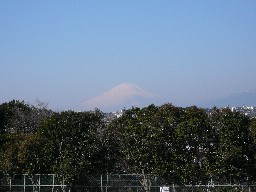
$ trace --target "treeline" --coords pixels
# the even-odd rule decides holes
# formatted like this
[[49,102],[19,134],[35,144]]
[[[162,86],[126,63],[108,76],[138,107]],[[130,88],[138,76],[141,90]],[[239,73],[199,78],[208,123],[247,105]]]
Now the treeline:
[[104,114],[99,110],[83,112],[66,111],[56,112],[49,110],[42,102],[35,106],[22,102],[13,100],[0,105],[0,171],[5,174],[24,173],[32,174],[37,173],[54,173],[64,176],[69,183],[74,184],[86,175],[99,174],[124,173],[153,174],[159,176],[167,183],[186,184],[207,183],[211,177],[215,181],[225,178],[228,182],[232,177],[232,182],[241,182],[246,181],[255,182],[256,178],[256,120],[226,108],[222,109],[213,108],[210,114],[203,109],[195,106],[184,108],[174,106],[170,104],[165,104],[160,106],[150,105],[144,108],[134,108],[126,110],[122,116],[108,123],[104,122]]

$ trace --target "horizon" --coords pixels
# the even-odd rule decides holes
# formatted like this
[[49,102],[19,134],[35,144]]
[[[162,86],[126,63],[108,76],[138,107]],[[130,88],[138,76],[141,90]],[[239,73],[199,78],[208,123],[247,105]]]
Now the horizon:
[[[43,107],[45,109],[57,112],[73,111],[76,112],[86,112],[99,110],[105,114],[114,113],[118,113],[135,108],[137,108],[141,109],[146,108],[152,105],[159,107],[166,105],[171,105],[175,107],[182,108],[186,108],[195,107],[207,110],[211,110],[215,108],[222,109],[228,108],[232,110],[248,110],[255,111],[256,109],[256,105],[255,100],[253,100],[253,104],[245,104],[245,103],[238,100],[239,104],[232,104],[232,97],[235,96],[239,95],[243,97],[243,93],[239,93],[241,94],[234,94],[229,97],[223,98],[218,99],[220,100],[215,100],[220,103],[210,103],[209,101],[208,105],[204,103],[200,104],[191,105],[183,106],[176,105],[170,102],[160,103],[147,102],[149,103],[142,102],[145,104],[132,105],[134,104],[127,102],[123,102],[112,105],[110,105],[112,109],[110,110],[104,110],[105,106],[109,106],[104,104],[103,107],[92,106],[85,109],[87,110],[63,109],[53,109],[49,106],[47,102],[44,102],[38,99],[34,102],[32,103],[22,100],[15,100],[15,99],[7,101],[0,103],[0,105],[11,102],[15,101],[16,102],[21,102],[29,106],[39,108]],[[256,98],[256,91],[252,93],[254,98]],[[223,99],[226,100],[226,103],[223,103]],[[98,98],[97,96],[96,98],[92,98],[93,100]],[[251,92],[245,92],[251,94]],[[240,112],[244,113],[246,112],[242,111]],[[231,99],[231,104],[230,102]]]
[[[111,106],[106,106],[113,101],[135,103],[140,106],[151,102],[157,105],[165,103],[172,103],[176,106],[190,106],[227,97],[233,94],[256,90],[256,51],[256,1],[230,0],[205,1],[201,0],[183,1],[134,1],[136,0],[118,2],[101,0],[97,1],[49,1],[37,2],[29,0],[20,1],[16,0],[8,1],[2,0],[0,4],[0,21],[1,25],[0,36],[0,73],[1,103],[15,99],[33,103],[38,99],[43,102],[49,103],[49,108],[56,110],[91,110],[93,101],[95,105],[104,106],[101,110],[108,111],[116,106],[116,102]],[[123,89],[117,90],[118,85],[129,85],[127,91]],[[112,89],[116,89],[115,95],[111,99]],[[146,93],[152,96],[144,97]]]

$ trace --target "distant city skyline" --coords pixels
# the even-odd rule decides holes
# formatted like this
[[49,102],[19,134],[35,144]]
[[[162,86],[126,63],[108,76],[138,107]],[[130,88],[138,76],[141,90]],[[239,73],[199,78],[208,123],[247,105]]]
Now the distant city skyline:
[[[233,94],[256,90],[256,1],[232,0],[221,1],[199,0],[183,1],[177,0],[149,1],[145,0],[113,1],[100,0],[96,1],[59,1],[53,0],[35,1],[1,0],[0,5],[0,103],[15,99],[33,103],[38,99],[43,102],[49,103],[49,108],[56,110],[88,110],[93,108],[93,104],[101,106],[104,111],[114,109],[126,99],[139,105],[143,105],[151,102],[157,105],[165,103],[172,103],[177,106],[189,106],[216,100],[227,97]],[[115,96],[111,98],[111,91],[118,86],[132,84],[126,91],[116,92]],[[143,91],[156,96],[147,98],[143,104]],[[128,90],[137,86],[142,90],[131,94]],[[110,105],[113,99],[118,102]]]

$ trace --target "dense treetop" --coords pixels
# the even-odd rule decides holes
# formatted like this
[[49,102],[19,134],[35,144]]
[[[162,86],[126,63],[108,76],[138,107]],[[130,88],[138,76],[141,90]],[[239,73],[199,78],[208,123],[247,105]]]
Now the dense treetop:
[[68,111],[54,112],[41,103],[36,106],[14,100],[0,105],[0,170],[4,173],[55,173],[63,176],[72,184],[78,182],[81,178],[91,174],[116,173],[129,173],[152,174],[159,176],[166,182],[188,184],[207,183],[211,177],[216,180],[224,177],[227,181],[232,174],[233,181],[240,182],[248,178],[255,183],[256,163],[256,120],[237,112],[233,112],[227,108],[219,109],[214,107],[209,114],[203,109],[195,106],[184,108],[174,106],[170,103],[159,106],[152,105],[142,108],[132,108],[125,111],[122,116],[108,123],[104,122],[104,114],[99,110],[80,112]]

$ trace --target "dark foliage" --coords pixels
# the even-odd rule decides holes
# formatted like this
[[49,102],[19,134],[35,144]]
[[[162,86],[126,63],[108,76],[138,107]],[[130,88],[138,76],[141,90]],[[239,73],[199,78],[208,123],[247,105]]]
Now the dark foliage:
[[195,106],[184,108],[177,107],[170,104],[165,104],[161,106],[150,105],[144,108],[134,108],[126,110],[122,116],[106,124],[101,111],[76,112],[72,111],[56,112],[47,109],[45,105],[34,106],[14,100],[0,105],[0,169],[2,173],[54,173],[64,176],[69,183],[74,185],[87,175],[93,174],[116,173],[128,173],[153,174],[159,176],[167,183],[206,184],[212,177],[216,182],[225,175],[227,182],[232,174],[233,182],[239,183],[247,179],[255,183],[256,153],[256,121],[238,112],[233,112],[229,109],[221,109],[213,108],[210,112]]

